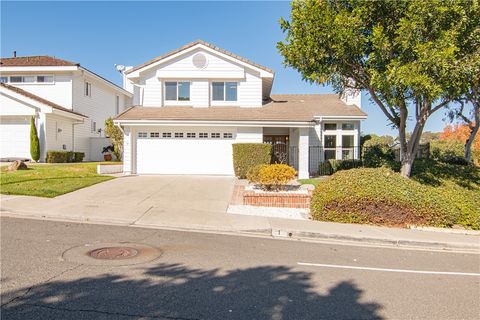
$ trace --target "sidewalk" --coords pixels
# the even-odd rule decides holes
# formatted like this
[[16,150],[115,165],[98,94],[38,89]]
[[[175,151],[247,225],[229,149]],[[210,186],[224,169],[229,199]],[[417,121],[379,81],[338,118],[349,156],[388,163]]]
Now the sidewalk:
[[458,250],[480,253],[480,232],[472,231],[467,234],[394,228],[372,226],[274,218],[228,214],[220,212],[194,211],[185,212],[177,211],[173,214],[165,214],[164,210],[150,206],[124,203],[120,204],[80,202],[71,201],[71,197],[63,196],[51,199],[25,196],[9,196],[1,195],[1,215],[39,218],[85,222],[103,223],[154,228],[166,228],[188,230],[244,234],[268,235],[277,238],[306,239],[311,240],[385,246],[449,250]]

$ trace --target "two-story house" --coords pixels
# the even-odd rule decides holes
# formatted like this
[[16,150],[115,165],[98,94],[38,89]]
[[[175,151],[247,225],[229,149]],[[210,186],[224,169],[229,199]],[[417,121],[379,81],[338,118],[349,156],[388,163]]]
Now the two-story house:
[[34,116],[39,137],[41,153],[40,161],[44,161],[48,150],[60,150],[85,152],[85,160],[98,160],[102,159],[101,148],[105,146],[106,139],[100,139],[100,143],[96,142],[96,138],[103,137],[104,123],[107,118],[112,117],[124,111],[125,107],[130,106],[133,94],[76,63],[48,56],[38,56],[18,57],[0,58],[0,159],[30,159],[30,118]]
[[124,87],[134,93],[133,106],[121,114],[113,121],[124,129],[124,172],[142,174],[212,174],[233,175],[232,143],[271,143],[277,161],[288,163],[297,168],[300,178],[306,178],[318,169],[319,162],[329,159],[354,159],[359,158],[360,122],[368,116],[361,109],[360,93],[350,91],[341,99],[335,94],[307,95],[283,94],[271,95],[274,74],[272,70],[200,40],[191,43],[133,68],[126,68],[124,75]]

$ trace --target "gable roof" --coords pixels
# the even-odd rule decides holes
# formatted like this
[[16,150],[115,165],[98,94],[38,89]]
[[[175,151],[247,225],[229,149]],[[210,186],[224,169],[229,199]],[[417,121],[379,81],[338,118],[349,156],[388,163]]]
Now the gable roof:
[[185,45],[181,47],[159,56],[146,62],[134,67],[134,68],[125,71],[125,75],[141,69],[145,67],[168,57],[185,50],[197,45],[200,44],[205,46],[236,59],[254,66],[258,68],[274,74],[274,71],[264,66],[258,64],[250,60],[237,55],[224,49],[218,47],[212,44],[206,42],[202,40],[196,40]]
[[82,114],[66,108],[59,105],[55,103],[40,97],[36,95],[24,90],[14,86],[9,85],[4,83],[0,83],[0,87],[3,87],[7,89],[23,96],[31,99],[55,109],[70,113],[86,118],[88,118],[88,117]]
[[0,67],[76,67],[81,70],[85,70],[92,75],[106,82],[109,86],[113,86],[115,89],[120,90],[129,97],[133,96],[133,94],[109,80],[86,68],[81,66],[80,63],[73,62],[65,60],[50,56],[25,56],[21,57],[0,58]]
[[54,57],[48,56],[23,56],[25,57],[20,57],[0,58],[0,66],[8,67],[13,66],[80,66],[79,63],[72,62]]
[[179,106],[173,107],[143,107],[139,106],[133,107],[118,115],[115,120],[157,120],[186,121],[275,121],[302,122],[309,122],[314,121],[316,117],[360,118],[364,118],[368,115],[355,105],[348,105],[341,101],[336,94],[304,94],[300,95],[290,94],[283,94],[279,95],[272,95],[272,100],[261,107],[253,107],[255,108],[232,106],[199,108]]

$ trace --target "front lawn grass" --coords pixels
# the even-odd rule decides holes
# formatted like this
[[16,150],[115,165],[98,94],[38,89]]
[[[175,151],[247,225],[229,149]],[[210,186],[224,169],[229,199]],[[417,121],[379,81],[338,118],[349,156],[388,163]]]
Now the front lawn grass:
[[74,191],[101,182],[113,179],[113,177],[100,175],[96,174],[96,165],[99,163],[74,163],[70,164],[28,164],[28,170],[8,171],[6,166],[1,168],[0,173],[0,193],[10,195],[23,195],[45,197],[53,197]]
[[451,227],[455,225],[461,225],[467,228],[480,229],[480,171],[478,167],[447,164],[430,160],[421,160],[415,162],[411,179],[402,178],[398,173],[386,168],[364,168],[339,171],[324,181],[320,182],[314,192],[312,203],[312,215],[314,219],[328,221],[351,223],[362,223],[391,226],[423,225],[441,227]]
[[298,180],[299,183],[303,185],[307,184],[314,185],[316,187],[321,181],[326,179],[328,177],[315,177],[317,178],[302,179]]

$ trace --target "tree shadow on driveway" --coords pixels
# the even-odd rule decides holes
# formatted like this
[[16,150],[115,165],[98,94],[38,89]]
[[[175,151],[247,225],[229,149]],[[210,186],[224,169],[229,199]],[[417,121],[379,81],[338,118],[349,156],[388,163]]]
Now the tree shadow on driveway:
[[233,270],[229,271],[193,269],[179,264],[161,264],[144,270],[144,275],[129,278],[119,275],[107,274],[96,277],[81,278],[74,280],[56,280],[8,293],[18,298],[2,302],[2,319],[190,319],[269,319],[278,320],[292,319],[296,320],[321,319],[383,319],[377,312],[382,308],[379,304],[359,302],[362,292],[352,281],[343,281],[336,284],[325,294],[320,294],[315,291],[311,283],[312,273],[295,271],[289,268],[280,266],[268,266]]

